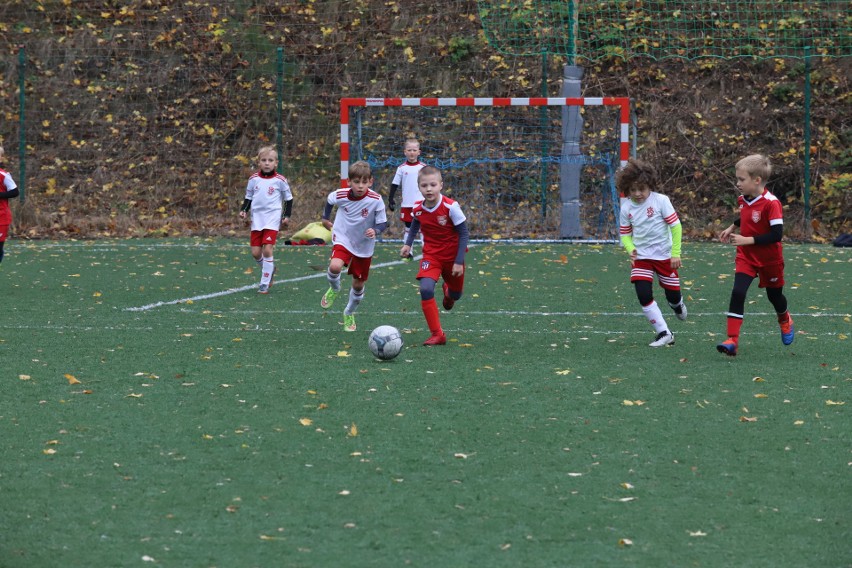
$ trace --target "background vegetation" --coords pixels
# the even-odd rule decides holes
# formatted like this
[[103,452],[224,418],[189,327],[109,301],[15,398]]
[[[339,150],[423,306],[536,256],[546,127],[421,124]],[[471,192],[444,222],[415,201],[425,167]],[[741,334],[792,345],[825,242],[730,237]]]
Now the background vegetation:
[[[417,3],[384,0],[330,1],[128,1],[10,0],[0,5],[0,134],[7,152],[3,166],[17,176],[19,51],[26,47],[26,201],[15,205],[16,238],[240,235],[246,228],[235,215],[257,146],[276,141],[277,69],[283,69],[283,173],[291,179],[297,199],[295,226],[317,219],[324,194],[338,185],[338,99],[343,96],[520,96],[559,95],[564,57],[515,57],[495,50],[486,40],[476,2],[467,0]],[[777,167],[770,187],[787,204],[788,236],[824,240],[849,229],[852,200],[849,59],[814,59],[811,224],[803,221],[804,62],[797,59],[737,59],[659,60],[611,56],[585,62],[584,96],[629,96],[634,103],[638,129],[638,155],[657,164],[691,238],[709,238],[730,216],[736,194],[731,169],[737,158],[754,151],[769,154]],[[478,229],[482,235],[504,232],[483,214]]]

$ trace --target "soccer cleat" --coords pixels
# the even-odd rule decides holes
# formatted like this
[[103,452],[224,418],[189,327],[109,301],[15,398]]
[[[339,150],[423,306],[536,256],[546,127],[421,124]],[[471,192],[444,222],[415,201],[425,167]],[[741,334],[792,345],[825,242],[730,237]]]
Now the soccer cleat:
[[348,315],[344,314],[343,318],[344,318],[343,326],[345,331],[352,332],[356,331],[356,326],[354,314]]
[[431,335],[427,340],[423,342],[423,346],[428,346],[445,345],[447,341],[444,332],[439,332],[441,333]]
[[263,294],[268,294],[269,292],[269,285],[265,284],[261,284],[258,289],[258,293]]
[[678,313],[675,309],[675,314],[677,318],[681,321],[685,321],[687,318],[688,311],[686,306],[685,303],[681,303],[679,307],[680,307],[681,311]]
[[673,345],[675,341],[674,336],[670,331],[666,330],[659,333],[656,337],[654,341],[649,344],[649,346],[657,348],[662,346],[669,345]]
[[444,309],[448,311],[452,310],[453,306],[454,306],[455,300],[451,298],[449,294],[448,286],[445,282],[443,285],[443,293],[444,295],[442,303]]
[[329,288],[322,298],[321,301],[321,308],[327,309],[331,307],[339,293],[339,291],[335,291],[331,288]]
[[781,331],[782,343],[785,345],[790,345],[794,341],[795,335],[795,331],[792,318],[789,314],[786,322],[779,322],[780,327]]
[[733,339],[729,338],[716,346],[717,351],[731,357],[736,356],[738,347],[737,342]]

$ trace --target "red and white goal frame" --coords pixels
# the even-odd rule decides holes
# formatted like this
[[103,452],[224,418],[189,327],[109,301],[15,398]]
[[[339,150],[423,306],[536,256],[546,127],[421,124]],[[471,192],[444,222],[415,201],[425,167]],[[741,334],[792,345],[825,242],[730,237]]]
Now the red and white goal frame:
[[347,187],[350,151],[349,120],[351,107],[367,107],[371,106],[386,107],[400,106],[425,107],[447,106],[451,107],[472,106],[610,106],[620,107],[619,120],[620,130],[619,157],[621,166],[626,165],[630,152],[629,136],[630,106],[629,97],[587,97],[567,98],[549,97],[527,98],[487,98],[465,97],[463,98],[341,98],[340,106],[340,187]]

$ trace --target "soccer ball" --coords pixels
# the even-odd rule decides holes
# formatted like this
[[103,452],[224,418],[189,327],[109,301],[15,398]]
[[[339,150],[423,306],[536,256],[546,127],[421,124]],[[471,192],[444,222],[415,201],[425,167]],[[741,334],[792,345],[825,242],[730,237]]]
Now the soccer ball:
[[388,325],[382,325],[373,330],[369,336],[368,345],[370,350],[375,357],[384,360],[389,360],[394,358],[401,352],[404,342],[400,331],[395,327]]

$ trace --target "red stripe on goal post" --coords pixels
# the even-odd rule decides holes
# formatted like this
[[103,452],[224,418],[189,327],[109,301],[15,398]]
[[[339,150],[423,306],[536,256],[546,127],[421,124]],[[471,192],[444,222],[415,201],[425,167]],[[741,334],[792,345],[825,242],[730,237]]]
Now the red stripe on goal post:
[[626,97],[585,98],[581,97],[557,98],[536,97],[532,98],[476,98],[472,97],[450,98],[425,97],[421,98],[355,98],[348,97],[340,99],[340,188],[348,187],[348,164],[350,157],[349,122],[349,107],[382,106],[549,106],[595,106],[599,105],[620,107],[619,119],[620,133],[619,158],[621,167],[625,166],[630,156],[629,132],[630,112],[630,100]]

